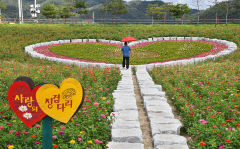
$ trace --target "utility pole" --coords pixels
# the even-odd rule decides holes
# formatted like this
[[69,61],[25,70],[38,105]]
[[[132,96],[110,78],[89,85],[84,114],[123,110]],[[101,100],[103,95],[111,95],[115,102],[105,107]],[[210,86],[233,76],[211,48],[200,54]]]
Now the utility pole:
[[18,0],[19,14],[19,24],[22,24],[23,22],[23,17],[22,4],[22,0]]

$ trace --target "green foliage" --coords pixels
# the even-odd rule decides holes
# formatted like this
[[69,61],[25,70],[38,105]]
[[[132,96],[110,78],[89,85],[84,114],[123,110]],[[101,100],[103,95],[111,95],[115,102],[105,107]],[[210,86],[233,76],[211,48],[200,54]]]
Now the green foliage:
[[82,14],[87,14],[88,12],[87,8],[86,10],[87,6],[88,5],[86,5],[84,0],[75,0],[75,8],[77,9],[77,13],[81,15]]
[[158,4],[149,4],[147,10],[146,15],[151,16],[155,19],[159,19],[157,20],[163,19],[163,15],[166,15],[166,12],[162,12],[162,11],[164,8],[163,7],[159,7]]
[[106,1],[103,3],[104,9],[103,7],[103,11],[107,12],[111,12],[113,16],[114,15],[128,14],[128,10],[126,10],[126,7],[123,1],[124,0],[113,0],[111,1]]
[[66,6],[59,6],[57,10],[57,14],[59,18],[68,18],[75,15],[76,14],[72,12],[74,9],[73,5],[71,3],[67,3]]
[[229,2],[226,2],[224,1],[206,10],[201,12],[200,14],[200,18],[213,19],[215,19],[215,15],[216,11],[218,12],[218,16],[220,19],[224,19],[226,16],[227,10],[227,6],[229,7],[228,16],[228,18],[232,19],[233,18],[239,18],[240,16],[240,5],[237,4],[240,3],[240,1],[238,0],[231,0],[231,1],[229,0]]
[[182,18],[184,14],[192,12],[191,11],[191,9],[186,5],[188,4],[179,4],[175,5],[172,5],[169,10],[171,14],[171,16],[174,16],[176,18]]
[[2,2],[0,0],[0,9],[2,10],[6,10],[7,9],[6,5]]
[[54,4],[48,3],[46,4],[42,7],[42,12],[41,10],[42,15],[43,15],[47,18],[56,18],[57,14],[57,8]]

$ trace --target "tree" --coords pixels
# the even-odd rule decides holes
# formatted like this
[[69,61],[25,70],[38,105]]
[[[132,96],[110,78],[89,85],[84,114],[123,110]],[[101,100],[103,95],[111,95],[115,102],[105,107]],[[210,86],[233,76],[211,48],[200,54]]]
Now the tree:
[[[162,19],[163,19],[163,15],[167,12],[162,12],[163,8],[158,6],[158,4],[148,4],[148,7],[146,13],[147,16],[152,16],[152,20],[155,19],[159,20]],[[152,23],[153,25],[153,20]]]
[[200,7],[204,6],[202,5],[204,2],[204,0],[194,0],[193,2],[194,4],[193,5],[197,7],[198,12],[197,13],[197,18],[198,16],[197,20],[197,24],[199,24],[200,16]]
[[58,17],[63,18],[68,18],[75,15],[75,13],[71,11],[75,10],[74,9],[74,7],[71,3],[67,3],[66,6],[59,6],[57,10],[57,13]]
[[75,8],[77,9],[77,13],[81,15],[84,14],[88,14],[88,10],[86,9],[87,7],[87,5],[86,5],[84,0],[80,0],[79,2],[79,0],[75,0]]
[[56,18],[57,11],[57,7],[53,4],[48,3],[46,4],[42,7],[42,15],[43,15],[47,18]]
[[104,0],[102,4],[102,8],[100,8],[100,12],[105,14],[104,15],[105,17],[107,13],[111,12],[111,11],[109,7],[110,0]]
[[[209,2],[213,3],[215,6],[219,3],[218,0],[210,0]],[[216,8],[216,19],[215,26],[216,28],[218,17],[218,10]]]
[[111,15],[115,15],[128,14],[128,10],[126,10],[126,6],[124,5],[123,0],[113,0],[107,4],[106,9],[107,10],[113,14]]
[[169,13],[171,6],[172,8],[173,3],[165,3],[159,7],[163,8],[163,12],[165,12],[164,17],[165,20],[167,17],[168,12]]
[[[183,18],[184,14],[191,12],[191,9],[185,4],[179,4],[175,5],[172,5],[170,9],[169,10],[171,14],[171,16],[173,16],[178,19],[179,18]],[[183,25],[183,22],[182,23]]]
[[226,26],[228,23],[228,18],[229,8],[231,5],[233,1],[231,0],[227,0],[227,1],[222,3],[225,5],[226,9],[226,16],[225,14],[226,18],[225,16],[226,22]]
[[2,10],[6,10],[6,5],[4,5],[0,0],[0,24],[2,24],[1,19],[1,12]]

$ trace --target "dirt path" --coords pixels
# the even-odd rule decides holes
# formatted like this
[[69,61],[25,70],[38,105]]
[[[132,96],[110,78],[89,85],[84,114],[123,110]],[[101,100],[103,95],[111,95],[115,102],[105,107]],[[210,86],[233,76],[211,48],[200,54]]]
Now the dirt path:
[[143,99],[141,97],[139,87],[137,83],[136,76],[134,75],[131,77],[133,78],[134,90],[134,91],[136,95],[137,108],[138,108],[139,119],[140,125],[142,132],[143,139],[144,149],[153,149],[153,145],[151,133],[150,124],[148,119],[147,114],[144,108]]

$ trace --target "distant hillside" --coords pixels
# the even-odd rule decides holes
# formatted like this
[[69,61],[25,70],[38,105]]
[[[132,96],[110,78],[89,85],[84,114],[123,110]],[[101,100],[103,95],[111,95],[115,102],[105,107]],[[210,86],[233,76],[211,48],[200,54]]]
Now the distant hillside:
[[[110,14],[101,13],[100,10],[102,7],[102,2],[105,0],[85,0],[86,3],[89,9],[89,13],[90,14],[81,16],[81,19],[82,18],[91,18],[92,16],[92,11],[96,12],[95,13],[95,18],[97,19],[101,19],[105,18],[110,19],[114,18],[117,19],[150,19],[150,17],[145,15],[148,4],[157,4],[161,5],[165,3],[160,0],[148,1],[142,1],[138,0],[134,1],[126,2],[127,8],[129,11],[129,13],[125,15],[113,16]],[[17,0],[1,0],[6,6],[7,4],[7,10],[3,12],[3,16],[5,17],[12,18],[17,18],[18,16],[18,5]],[[23,13],[24,18],[30,18],[31,16],[29,11],[30,7],[30,4],[33,4],[33,0],[23,0],[23,5],[24,15]],[[37,3],[41,4],[41,6],[42,6],[47,3],[52,3],[56,5],[64,5],[65,2],[66,4],[66,0],[37,0]],[[192,14],[196,12],[196,10],[192,10]],[[68,0],[68,2],[72,2],[74,0]],[[44,18],[44,15],[39,17]],[[80,16],[76,16],[76,17],[80,17]]]
[[[201,13],[200,18],[213,19],[215,19],[216,14],[216,10],[217,10],[219,18],[221,19],[225,19],[227,10],[226,11],[226,6],[225,4],[227,3],[223,2],[221,3],[220,3],[210,8],[209,8]],[[228,18],[233,18],[237,19],[236,18],[240,19],[240,0],[233,0],[233,1],[230,6],[229,9]]]

